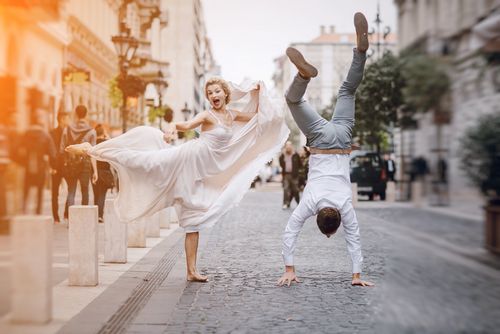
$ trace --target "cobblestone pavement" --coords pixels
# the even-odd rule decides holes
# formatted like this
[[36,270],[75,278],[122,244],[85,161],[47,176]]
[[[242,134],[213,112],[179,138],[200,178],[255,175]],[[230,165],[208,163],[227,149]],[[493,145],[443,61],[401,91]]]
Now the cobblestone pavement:
[[[471,333],[494,332],[500,328],[500,271],[460,256],[445,248],[421,238],[413,238],[411,229],[418,229],[430,238],[439,238],[443,227],[440,223],[455,224],[451,219],[442,216],[411,209],[359,209],[358,214],[362,235],[364,259],[364,277],[375,282],[377,286],[373,288],[350,287],[350,266],[342,231],[329,240],[319,232],[313,219],[306,224],[299,238],[296,255],[296,265],[299,277],[304,282],[288,288],[275,285],[283,270],[281,254],[281,235],[291,211],[282,211],[280,207],[281,192],[250,192],[240,206],[232,211],[212,231],[201,234],[208,240],[198,265],[212,279],[208,284],[190,283],[179,300],[167,330],[168,333],[357,333]],[[461,233],[473,233],[475,228],[460,220],[450,240],[460,241],[470,238],[469,243],[479,243],[477,235],[460,236]]]

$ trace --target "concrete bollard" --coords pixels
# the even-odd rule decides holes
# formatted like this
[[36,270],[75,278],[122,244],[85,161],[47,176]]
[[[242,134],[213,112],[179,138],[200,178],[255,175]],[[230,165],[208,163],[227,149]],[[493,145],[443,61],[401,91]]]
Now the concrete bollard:
[[169,229],[170,227],[170,210],[173,208],[169,207],[167,208],[162,210],[158,212],[160,228],[165,229]]
[[160,218],[159,211],[151,216],[145,218],[146,222],[146,237],[156,237],[154,238],[160,237]]
[[422,207],[423,203],[422,192],[422,182],[420,181],[413,181],[411,185],[411,189],[412,203],[417,207]]
[[127,228],[127,224],[119,221],[114,209],[114,200],[110,199],[105,200],[104,223],[104,229],[105,233],[104,240],[105,244],[104,253],[104,262],[111,263],[127,263],[127,245],[128,241]]
[[358,204],[358,188],[357,183],[351,183],[352,191],[352,203],[353,207],[357,206]]
[[12,284],[11,307],[12,314],[11,321],[15,323],[39,324],[49,322],[52,317],[52,257],[53,221],[51,216],[19,216],[13,218],[11,222],[12,268]]
[[387,181],[386,194],[386,202],[388,202],[392,203],[396,201],[396,187],[395,182],[391,181],[389,181],[388,183]]
[[79,205],[74,205],[69,208],[69,268],[68,281],[70,286],[96,286],[98,283],[98,207],[89,205],[85,206]]
[[127,229],[128,231],[128,247],[137,248],[142,248],[146,247],[146,223],[144,219],[140,219],[140,220],[128,223]]

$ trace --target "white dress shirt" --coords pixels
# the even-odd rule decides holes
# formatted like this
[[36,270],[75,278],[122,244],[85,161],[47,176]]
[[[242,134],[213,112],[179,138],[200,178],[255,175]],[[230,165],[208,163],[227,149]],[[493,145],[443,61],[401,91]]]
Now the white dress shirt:
[[309,157],[309,169],[308,180],[303,195],[299,204],[290,217],[283,236],[283,247],[282,254],[286,266],[293,266],[293,256],[298,235],[307,219],[317,214],[319,210],[325,207],[333,207],[339,209],[341,216],[341,223],[344,229],[348,251],[351,257],[353,273],[360,273],[363,260],[361,250],[360,234],[357,219],[352,204],[352,194],[349,169],[349,155],[331,154],[316,154]]

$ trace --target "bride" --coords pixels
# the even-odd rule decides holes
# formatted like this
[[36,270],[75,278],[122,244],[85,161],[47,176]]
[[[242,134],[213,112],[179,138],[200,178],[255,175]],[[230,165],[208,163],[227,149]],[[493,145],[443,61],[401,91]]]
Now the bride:
[[[115,200],[115,211],[122,222],[133,222],[175,204],[180,208],[179,220],[186,233],[185,242],[188,281],[206,282],[208,278],[197,272],[196,264],[199,230],[211,226],[241,200],[254,178],[265,163],[271,160],[287,139],[289,131],[284,122],[282,111],[274,108],[263,83],[246,81],[239,86],[232,85],[220,78],[212,78],[205,83],[205,95],[210,104],[211,108],[198,114],[190,121],[174,123],[165,134],[159,130],[145,126],[137,127],[122,135],[95,146],[85,143],[69,146],[66,151],[76,154],[86,154],[95,159],[108,162],[117,170],[120,182],[120,191]],[[178,146],[169,145],[177,132],[186,131],[201,127],[200,137]],[[228,103],[240,100],[243,106],[240,111],[228,107]]]

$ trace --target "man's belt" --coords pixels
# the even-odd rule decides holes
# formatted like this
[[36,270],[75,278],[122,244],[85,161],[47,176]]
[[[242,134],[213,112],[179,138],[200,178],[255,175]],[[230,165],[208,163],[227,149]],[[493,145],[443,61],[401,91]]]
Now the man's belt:
[[359,145],[354,144],[348,149],[342,149],[338,148],[330,149],[322,149],[310,147],[309,149],[311,154],[349,154],[354,150],[358,150],[360,149]]

